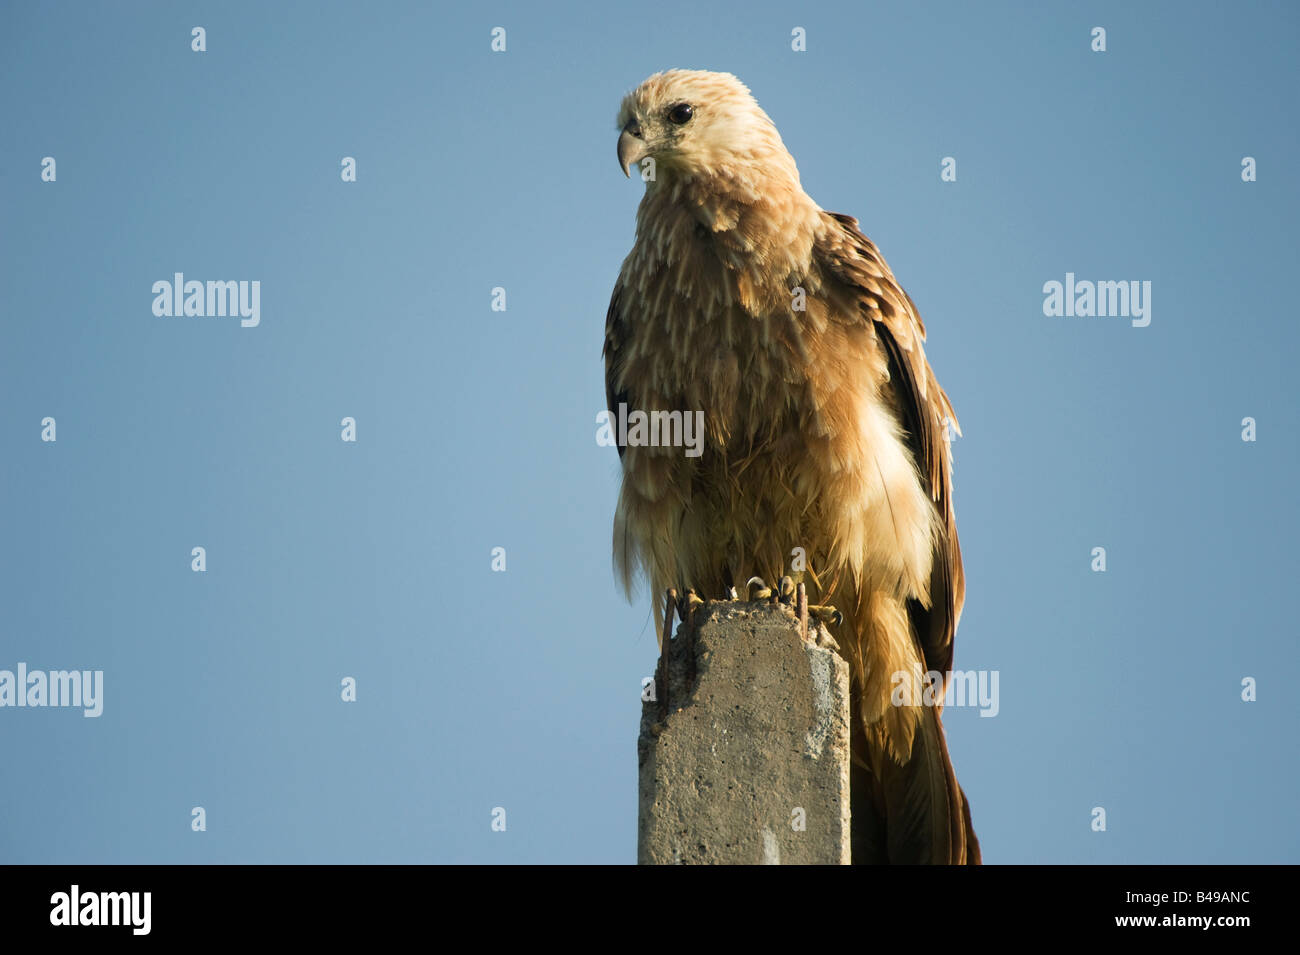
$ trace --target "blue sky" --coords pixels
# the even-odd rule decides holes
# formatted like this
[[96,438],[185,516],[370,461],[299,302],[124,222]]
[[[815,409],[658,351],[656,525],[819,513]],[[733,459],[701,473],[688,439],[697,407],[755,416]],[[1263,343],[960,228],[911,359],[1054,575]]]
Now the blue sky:
[[[634,862],[638,693],[657,656],[646,599],[624,602],[609,570],[618,458],[594,440],[604,394],[600,347],[609,292],[632,239],[640,188],[616,168],[614,118],[621,96],[651,72],[676,66],[736,72],[777,124],[814,200],[860,219],[926,318],[929,356],[966,433],[955,445],[955,500],[969,585],[955,665],[1000,672],[1000,713],[947,712],[950,747],[989,862],[1298,862],[1297,746],[1286,695],[1298,658],[1290,599],[1297,574],[1294,264],[1297,12],[1290,4],[825,4],[483,5],[280,3],[79,5],[14,2],[0,10],[0,254],[0,401],[0,668],[103,669],[105,712],[0,708],[1,861],[19,862]],[[173,276],[260,281],[262,321],[155,317],[151,286]],[[1151,281],[1151,322],[1044,316],[1043,283],[1079,279]],[[957,159],[957,182],[940,181],[941,158]],[[192,547],[206,547],[207,572],[190,571]],[[357,182],[340,181],[342,157],[357,159]],[[340,701],[342,677],[357,679],[357,702]],[[357,442],[339,440],[343,417],[357,420]],[[1089,49],[1094,26],[1107,29],[1106,53]],[[206,28],[207,52],[191,51],[192,27]],[[1107,548],[1107,572],[1090,571],[1095,546]],[[507,28],[505,53],[489,49],[494,26]],[[1257,702],[1241,701],[1243,678],[1258,680]],[[491,831],[492,808],[507,809],[507,831]],[[507,311],[490,309],[492,288],[507,289]],[[190,830],[194,806],[206,809],[207,832]],[[807,30],[807,51],[790,50],[793,27]],[[1257,159],[1258,181],[1241,181],[1245,156]],[[57,420],[57,442],[41,441],[43,418]]]

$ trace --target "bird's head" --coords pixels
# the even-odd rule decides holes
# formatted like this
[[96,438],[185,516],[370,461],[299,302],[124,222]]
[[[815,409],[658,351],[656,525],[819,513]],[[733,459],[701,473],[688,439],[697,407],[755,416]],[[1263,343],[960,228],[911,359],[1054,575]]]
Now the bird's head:
[[690,70],[672,70],[652,75],[624,97],[618,115],[618,161],[625,174],[648,157],[654,160],[656,175],[662,171],[692,176],[709,176],[726,169],[755,164],[794,166],[773,123],[756,102],[746,86],[731,74]]

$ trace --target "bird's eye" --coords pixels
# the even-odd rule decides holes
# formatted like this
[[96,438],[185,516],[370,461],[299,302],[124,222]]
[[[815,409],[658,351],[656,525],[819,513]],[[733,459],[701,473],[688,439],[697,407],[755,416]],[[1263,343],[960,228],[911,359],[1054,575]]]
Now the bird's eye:
[[688,122],[693,117],[693,109],[690,104],[682,103],[671,108],[668,113],[668,117],[673,124],[682,125]]

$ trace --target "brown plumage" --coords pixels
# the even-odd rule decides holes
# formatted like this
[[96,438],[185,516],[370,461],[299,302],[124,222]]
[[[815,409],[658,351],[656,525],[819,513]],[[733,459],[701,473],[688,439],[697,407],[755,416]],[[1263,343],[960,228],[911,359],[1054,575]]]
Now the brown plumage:
[[[624,99],[619,115],[619,159],[626,172],[635,164],[648,179],[637,217],[636,241],[620,272],[607,317],[604,351],[609,408],[705,413],[703,455],[691,458],[679,447],[620,446],[623,480],[614,526],[614,562],[628,593],[640,573],[660,595],[669,586],[714,598],[758,575],[771,582],[788,573],[806,582],[813,602],[832,604],[845,615],[836,637],[851,666],[857,715],[853,742],[854,861],[978,863],[980,850],[946,748],[938,707],[891,705],[895,674],[951,669],[954,636],[965,591],[952,504],[947,426],[956,418],[922,351],[925,330],[913,303],[855,219],[823,211],[802,189],[795,164],[772,122],[731,74],[675,70],[652,76]],[[807,554],[807,572],[793,573],[789,561],[796,546]]]

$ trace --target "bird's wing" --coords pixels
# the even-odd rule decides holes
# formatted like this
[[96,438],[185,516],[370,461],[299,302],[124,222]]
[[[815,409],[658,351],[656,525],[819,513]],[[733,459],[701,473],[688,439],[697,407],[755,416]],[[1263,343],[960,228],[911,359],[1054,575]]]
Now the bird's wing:
[[[621,305],[624,292],[623,278],[621,273],[613,291],[606,319],[604,343],[602,352],[604,360],[607,403],[611,416],[617,417],[619,404],[628,402],[628,393],[625,387],[620,387],[618,382],[621,377],[622,357],[620,351],[626,338],[627,331]],[[620,458],[624,455],[625,449],[621,443],[617,447]]]
[[964,600],[965,583],[951,497],[951,460],[946,424],[961,434],[950,401],[938,383],[922,349],[926,331],[915,305],[896,280],[874,243],[860,232],[856,218],[827,212],[825,226],[819,233],[814,252],[823,274],[842,284],[847,295],[857,302],[861,316],[872,322],[878,339],[888,356],[890,379],[906,435],[925,488],[940,513],[941,532],[935,545],[930,584],[930,607],[910,601],[909,610],[928,668],[947,675],[952,665],[954,636]]

